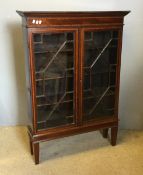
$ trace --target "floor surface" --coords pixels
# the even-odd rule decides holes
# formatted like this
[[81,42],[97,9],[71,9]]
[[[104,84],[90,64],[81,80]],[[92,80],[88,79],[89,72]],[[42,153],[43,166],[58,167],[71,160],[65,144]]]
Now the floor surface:
[[35,166],[33,158],[30,154],[29,145],[26,127],[0,127],[0,175],[65,175],[143,175],[143,131],[132,131],[120,130],[118,134],[118,138],[117,145],[113,147],[110,145],[107,139],[102,138],[101,134],[97,131],[64,138],[42,143],[40,145],[41,150],[40,153],[40,164]]

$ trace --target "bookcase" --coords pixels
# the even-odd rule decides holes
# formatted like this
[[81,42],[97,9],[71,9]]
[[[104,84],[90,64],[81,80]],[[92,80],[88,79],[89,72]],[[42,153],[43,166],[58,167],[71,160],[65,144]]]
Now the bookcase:
[[[114,146],[116,142],[118,127],[118,110],[119,92],[120,72],[121,58],[122,36],[124,16],[130,12],[128,11],[109,11],[87,12],[51,12],[29,11],[16,11],[22,18],[22,25],[24,38],[25,52],[26,78],[27,97],[29,122],[28,127],[28,133],[30,142],[31,154],[34,154],[36,164],[39,164],[39,143],[45,141],[67,136],[96,130],[100,130],[104,138],[110,137],[111,143]],[[111,129],[110,134],[107,130]]]

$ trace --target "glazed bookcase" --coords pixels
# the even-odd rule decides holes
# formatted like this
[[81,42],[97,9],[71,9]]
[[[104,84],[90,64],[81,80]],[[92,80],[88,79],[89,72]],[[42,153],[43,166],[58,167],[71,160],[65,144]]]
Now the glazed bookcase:
[[[22,25],[24,37],[26,70],[26,81],[28,105],[28,116],[29,118],[28,133],[30,141],[31,154],[34,154],[35,158],[35,163],[39,164],[39,143],[45,141],[67,136],[96,130],[100,130],[104,138],[110,137],[111,145],[115,145],[117,136],[118,126],[118,112],[119,90],[121,56],[122,36],[124,16],[130,12],[128,11],[115,11],[93,12],[48,12],[16,11],[22,18]],[[110,134],[107,130],[111,129]]]

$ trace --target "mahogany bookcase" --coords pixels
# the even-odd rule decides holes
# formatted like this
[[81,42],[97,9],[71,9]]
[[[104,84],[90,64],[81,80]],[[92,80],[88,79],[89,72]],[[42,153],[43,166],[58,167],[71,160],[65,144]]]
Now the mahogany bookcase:
[[23,11],[16,11],[22,18],[22,25],[24,37],[25,50],[26,82],[28,105],[28,116],[29,118],[28,133],[30,140],[31,154],[34,154],[35,158],[35,163],[39,164],[39,143],[45,141],[67,136],[96,130],[100,130],[104,138],[107,138],[109,134],[108,130],[111,129],[110,134],[111,145],[115,146],[117,137],[118,125],[118,111],[119,91],[120,73],[121,57],[122,37],[124,16],[130,12],[128,11],[108,11],[86,12],[57,12]]

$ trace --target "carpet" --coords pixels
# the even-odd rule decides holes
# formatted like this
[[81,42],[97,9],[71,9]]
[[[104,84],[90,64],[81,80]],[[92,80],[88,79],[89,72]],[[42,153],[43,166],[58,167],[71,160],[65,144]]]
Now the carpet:
[[143,175],[143,131],[119,130],[118,135],[117,145],[112,147],[106,138],[105,140],[98,131],[72,136],[41,143],[40,146],[40,164],[35,166],[33,158],[30,153],[27,131],[26,127],[20,126],[14,127],[0,127],[0,175],[65,175],[128,175]]

